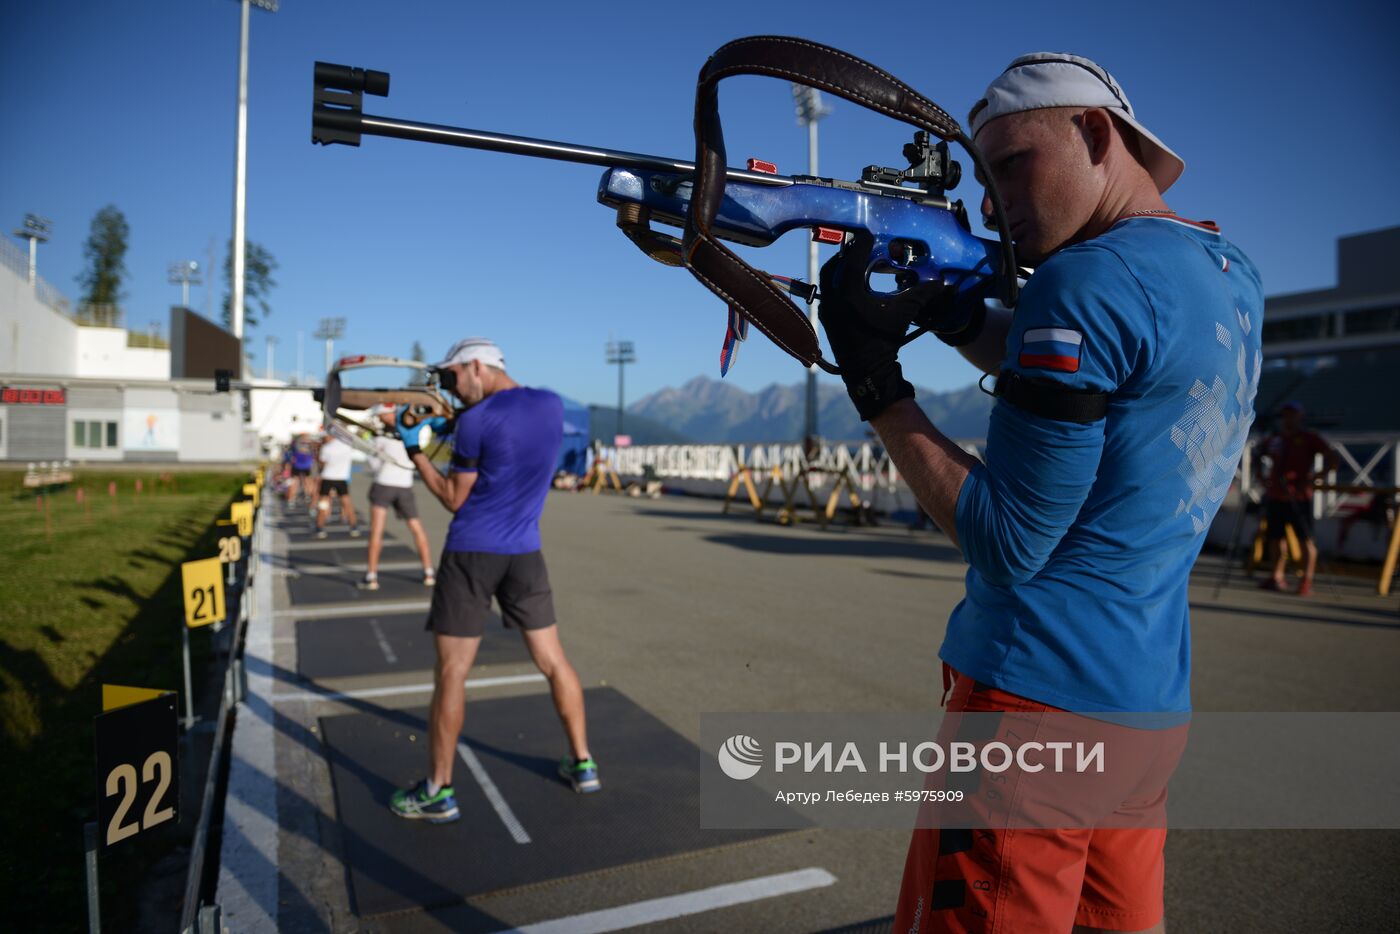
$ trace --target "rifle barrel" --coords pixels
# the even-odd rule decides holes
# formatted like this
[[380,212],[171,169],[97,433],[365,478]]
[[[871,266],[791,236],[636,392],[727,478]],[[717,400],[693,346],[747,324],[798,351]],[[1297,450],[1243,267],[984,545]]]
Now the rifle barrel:
[[[630,168],[641,170],[693,174],[695,167],[693,163],[659,156],[584,146],[534,138],[486,132],[470,129],[363,114],[360,118],[360,133],[448,145],[606,167]],[[726,171],[728,179],[773,186],[787,186],[795,183],[791,177],[730,168]]]

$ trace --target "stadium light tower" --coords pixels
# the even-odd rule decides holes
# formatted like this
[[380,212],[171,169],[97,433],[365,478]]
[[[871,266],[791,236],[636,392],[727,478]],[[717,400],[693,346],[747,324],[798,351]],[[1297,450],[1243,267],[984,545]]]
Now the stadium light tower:
[[313,334],[313,338],[325,340],[325,371],[328,378],[333,362],[333,345],[335,340],[343,336],[345,325],[345,318],[341,317],[320,319],[317,331]]
[[[830,108],[825,105],[818,90],[794,82],[791,87],[795,105],[798,126],[806,126],[808,133],[809,175],[818,176],[818,121],[831,113]],[[807,369],[804,429],[804,441],[817,435],[817,366],[813,364]],[[813,285],[817,284],[819,274],[818,265],[818,245],[814,240],[808,244],[808,281]],[[809,306],[809,320],[814,330],[818,329],[818,301],[814,300]]]
[[48,241],[51,230],[51,220],[28,212],[25,216],[22,226],[14,232],[15,236],[29,240],[29,251],[28,280],[30,284],[35,284],[37,276],[37,244]]
[[274,379],[274,348],[278,341],[276,337],[270,334],[265,336],[266,346],[266,371],[265,378],[270,381]]
[[172,262],[168,267],[168,281],[172,284],[181,284],[182,294],[181,308],[189,309],[189,285],[202,283],[199,271],[199,264],[194,260]]
[[242,342],[244,319],[246,246],[245,216],[246,212],[246,157],[248,54],[250,7],[254,5],[269,12],[276,12],[278,8],[277,0],[240,0],[241,12],[236,144],[234,213],[232,247],[231,315],[234,335]]
[[622,435],[624,424],[623,408],[624,404],[624,366],[636,361],[633,341],[609,341],[606,346],[606,363],[618,365],[618,391],[616,435]]

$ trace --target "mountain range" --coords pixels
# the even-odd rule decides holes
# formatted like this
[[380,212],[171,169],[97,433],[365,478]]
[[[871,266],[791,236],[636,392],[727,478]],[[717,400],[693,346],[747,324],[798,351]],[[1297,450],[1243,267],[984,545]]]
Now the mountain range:
[[[804,418],[805,386],[800,383],[785,386],[774,384],[752,393],[725,382],[699,375],[678,387],[667,387],[627,405],[623,428],[636,444],[717,443],[770,443],[800,440]],[[939,428],[955,440],[984,439],[993,397],[973,385],[945,393],[916,387],[917,401]],[[833,441],[857,441],[866,439],[869,427],[860,422],[842,386],[818,382],[818,428],[820,436]],[[610,441],[616,418],[615,408],[592,407],[593,435]]]

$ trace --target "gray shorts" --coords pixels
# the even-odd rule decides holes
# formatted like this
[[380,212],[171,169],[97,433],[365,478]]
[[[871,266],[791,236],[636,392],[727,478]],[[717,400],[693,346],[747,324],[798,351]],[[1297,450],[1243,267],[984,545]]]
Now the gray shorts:
[[375,483],[371,487],[369,493],[369,499],[371,506],[392,507],[398,518],[406,520],[418,518],[418,512],[412,488],[387,486]]
[[547,628],[556,622],[551,590],[542,551],[511,555],[477,552],[445,551],[441,558],[426,629],[442,635],[465,637],[481,637],[491,616],[492,597],[499,603],[504,625],[527,630]]

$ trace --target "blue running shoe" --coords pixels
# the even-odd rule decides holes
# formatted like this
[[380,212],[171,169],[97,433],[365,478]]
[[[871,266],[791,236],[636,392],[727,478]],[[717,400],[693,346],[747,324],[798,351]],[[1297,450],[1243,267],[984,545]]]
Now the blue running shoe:
[[391,796],[390,809],[399,816],[409,819],[420,819],[435,824],[452,822],[461,818],[451,785],[441,788],[436,795],[429,796],[426,779],[411,788],[397,791]]
[[571,756],[565,756],[560,762],[558,771],[560,776],[570,784],[575,792],[582,793],[590,793],[599,791],[601,786],[596,762],[591,758],[577,761]]

